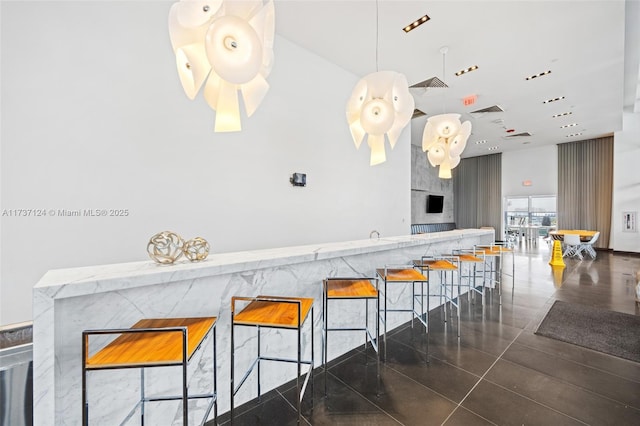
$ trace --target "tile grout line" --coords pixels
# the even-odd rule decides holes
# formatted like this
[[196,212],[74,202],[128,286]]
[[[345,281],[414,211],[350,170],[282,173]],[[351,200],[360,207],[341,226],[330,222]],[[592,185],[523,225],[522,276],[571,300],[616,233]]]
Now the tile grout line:
[[405,425],[381,407],[379,406],[373,401],[361,393],[350,385],[334,374],[328,370],[328,374],[331,374],[335,379],[341,383],[346,387],[369,403],[396,422],[401,425]]
[[442,423],[445,424],[457,410],[467,398],[474,390],[502,357],[510,347],[514,344],[516,339],[524,332],[523,328],[514,338],[509,344],[485,372],[457,405],[456,407]]
[[[531,346],[531,345],[520,342],[517,342],[517,344],[527,348],[532,349],[550,356],[556,357],[562,359],[563,361],[571,363],[580,366],[595,370],[596,371],[613,376],[614,377],[628,381],[633,383],[640,384],[640,381],[623,376],[603,369],[569,359],[559,355],[557,355],[550,351],[544,350],[539,349],[541,348]],[[545,373],[540,372],[544,375]],[[548,377],[553,377],[552,375]]]
[[[549,378],[565,384],[568,386],[584,391],[600,398],[606,400],[622,405],[629,409],[640,412],[640,408],[636,408],[628,403],[614,399],[582,387],[580,386],[564,380],[550,375],[543,372],[503,358],[503,361],[516,366],[536,372]],[[487,383],[491,383],[508,391],[515,393],[520,396],[564,415],[582,423],[584,422],[570,415],[550,406],[525,395],[515,392],[501,384],[487,379]]]
[[[516,341],[519,337],[531,324],[536,319],[531,319],[527,325],[522,329],[518,333],[504,350],[481,377],[474,385],[456,407],[443,422],[442,425],[446,423],[468,397],[497,363],[497,362],[501,360],[503,356]],[[520,394],[516,393],[516,394],[537,404],[541,405],[581,423],[587,424],[553,408]],[[491,381],[487,380],[488,383],[491,383],[510,392],[514,392],[512,390]],[[548,301],[558,300],[554,297],[557,292],[550,296]],[[504,361],[508,362],[510,361],[506,360]],[[470,411],[474,414],[477,414]]]
[[[518,338],[526,329],[530,325],[533,320],[532,318],[529,323],[522,328],[509,344],[496,359],[469,391],[467,393],[457,405],[456,407],[442,423],[443,425],[449,420],[462,404],[475,389],[485,377],[503,356],[510,347],[515,343]],[[551,299],[555,299],[556,290],[547,300],[546,305]],[[512,296],[516,295],[514,290]]]
[[[297,408],[291,404],[291,402],[282,394],[280,390],[276,389],[276,391],[281,398],[295,411],[297,412]],[[313,425],[308,421],[306,416],[301,413],[299,413],[304,422],[308,424],[309,426]],[[313,409],[313,405],[311,409],[312,411]]]

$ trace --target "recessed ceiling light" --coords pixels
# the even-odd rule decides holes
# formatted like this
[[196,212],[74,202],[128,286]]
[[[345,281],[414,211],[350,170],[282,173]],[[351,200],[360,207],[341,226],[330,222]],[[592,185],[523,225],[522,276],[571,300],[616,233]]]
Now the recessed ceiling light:
[[455,73],[456,76],[459,76],[464,74],[475,70],[479,68],[478,67],[477,64],[466,69],[464,69]]
[[478,144],[484,144],[488,141],[484,140],[479,140],[474,143]]
[[561,100],[566,98],[563,96],[543,101],[543,104],[545,104]]
[[570,123],[572,124],[567,124],[560,127],[560,128],[564,128],[573,127],[579,125],[576,123]]
[[582,135],[582,133],[580,132],[578,133],[567,135],[566,136],[566,137],[570,138],[568,137],[573,137]]
[[500,148],[497,146],[493,146],[491,147],[490,147],[487,149],[491,151],[496,150]]
[[429,20],[431,18],[427,15],[425,15],[408,25],[403,28],[403,32],[407,33],[411,31]]
[[563,113],[557,114],[552,116],[552,118],[555,118],[563,116],[571,115],[573,113],[571,112],[565,112]]
[[525,78],[526,80],[530,80],[546,75],[551,73],[551,70],[550,70],[543,72],[536,75],[533,75]]

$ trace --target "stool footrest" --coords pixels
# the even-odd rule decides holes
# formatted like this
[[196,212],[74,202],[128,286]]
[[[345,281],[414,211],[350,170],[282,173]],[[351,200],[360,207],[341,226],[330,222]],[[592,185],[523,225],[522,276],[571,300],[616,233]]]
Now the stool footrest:
[[[176,395],[174,396],[161,396],[147,397],[142,400],[149,402],[167,401],[178,400],[182,400],[184,397]],[[201,399],[216,398],[216,394],[198,394],[194,395],[189,395],[187,399]]]
[[[428,320],[426,320],[422,319],[422,312],[419,312],[415,310],[409,309],[387,309],[386,312],[411,312],[414,314],[415,319],[419,320],[426,328],[428,325]],[[381,316],[380,320],[383,324],[387,324],[386,323],[383,316]],[[428,314],[426,311],[424,314]],[[383,309],[382,312],[385,312]]]
[[[262,356],[258,358],[258,360],[263,361],[267,361],[284,362],[297,364],[299,360],[295,359],[280,358],[274,357],[262,357]],[[300,360],[301,365],[302,364],[306,364],[311,365],[313,361],[309,360]]]
[[324,330],[329,331],[368,331],[368,329],[363,327],[364,328],[327,328]]

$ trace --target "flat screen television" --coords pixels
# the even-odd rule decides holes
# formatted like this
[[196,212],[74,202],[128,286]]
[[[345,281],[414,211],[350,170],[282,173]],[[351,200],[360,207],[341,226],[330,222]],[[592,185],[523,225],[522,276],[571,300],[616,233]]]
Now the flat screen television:
[[442,213],[443,211],[444,196],[440,195],[427,195],[426,213]]

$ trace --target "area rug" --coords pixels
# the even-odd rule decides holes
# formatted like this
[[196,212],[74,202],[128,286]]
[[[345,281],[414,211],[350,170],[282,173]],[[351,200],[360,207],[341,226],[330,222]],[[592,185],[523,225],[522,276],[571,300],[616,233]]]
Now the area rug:
[[578,304],[556,301],[551,308],[538,328],[536,334],[580,346],[637,362],[640,362],[640,316],[632,315]]

